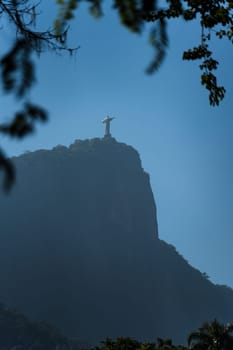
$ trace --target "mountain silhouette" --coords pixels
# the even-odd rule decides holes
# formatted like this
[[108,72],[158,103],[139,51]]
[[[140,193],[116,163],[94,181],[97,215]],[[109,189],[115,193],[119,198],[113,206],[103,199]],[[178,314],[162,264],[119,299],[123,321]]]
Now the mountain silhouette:
[[58,146],[50,150],[41,150],[24,154],[13,158],[17,171],[17,182],[10,196],[1,196],[0,201],[1,221],[0,244],[0,301],[18,309],[33,320],[44,320],[58,327],[68,336],[77,338],[91,345],[96,344],[107,337],[130,336],[145,341],[152,341],[159,337],[170,337],[176,342],[184,342],[188,333],[199,327],[205,321],[211,321],[215,318],[222,322],[231,322],[233,313],[233,292],[230,288],[213,284],[201,272],[194,268],[178,253],[174,247],[159,239],[155,203],[150,184],[149,175],[143,170],[138,152],[130,146],[109,137],[104,139],[76,140],[70,147]]

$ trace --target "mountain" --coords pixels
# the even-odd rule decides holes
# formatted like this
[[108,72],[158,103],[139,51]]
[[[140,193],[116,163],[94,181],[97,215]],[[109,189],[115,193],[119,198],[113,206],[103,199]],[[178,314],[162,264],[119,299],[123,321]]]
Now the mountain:
[[10,309],[0,304],[0,350],[13,349],[18,349],[25,350],[23,349],[40,350],[56,350],[60,349],[65,350],[69,350],[73,346],[77,349],[77,344],[66,338],[55,328],[48,324],[40,322],[37,323],[29,321],[24,315],[15,310]]
[[65,334],[92,345],[108,337],[129,336],[142,340],[154,340],[158,337],[170,337],[176,342],[184,342],[188,333],[197,328],[205,321],[211,321],[215,318],[222,322],[233,322],[233,292],[230,288],[215,285],[177,253],[174,247],[159,239],[157,223],[155,201],[150,186],[149,175],[143,170],[138,152],[133,148],[110,137],[100,139],[78,140],[68,147],[58,146],[51,150],[42,150],[27,153],[13,159],[17,169],[17,182],[10,196],[1,196],[0,201],[1,222],[0,241],[0,300],[4,303],[20,310],[28,317],[35,320],[45,320],[62,329]]

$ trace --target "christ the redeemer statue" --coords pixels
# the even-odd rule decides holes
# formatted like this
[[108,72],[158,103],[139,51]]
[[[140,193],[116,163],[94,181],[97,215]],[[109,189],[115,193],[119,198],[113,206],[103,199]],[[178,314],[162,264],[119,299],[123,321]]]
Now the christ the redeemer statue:
[[104,137],[111,137],[110,128],[110,124],[113,119],[115,119],[114,117],[110,117],[108,116],[102,120],[102,123],[105,123],[105,133]]

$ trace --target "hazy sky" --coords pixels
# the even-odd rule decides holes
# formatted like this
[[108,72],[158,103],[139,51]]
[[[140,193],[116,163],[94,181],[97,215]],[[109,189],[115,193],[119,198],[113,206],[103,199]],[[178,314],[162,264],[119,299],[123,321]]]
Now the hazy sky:
[[[112,124],[112,135],[119,141],[131,145],[139,151],[144,169],[150,174],[151,183],[157,206],[160,238],[176,246],[177,250],[194,266],[209,275],[213,282],[233,286],[233,277],[232,273],[233,257],[232,251],[233,241],[233,136],[233,123],[232,106],[233,96],[232,71],[233,51],[231,45],[225,42],[215,42],[216,56],[221,62],[219,73],[220,82],[225,85],[227,92],[224,102],[217,108],[210,107],[205,89],[200,86],[200,74],[197,63],[182,62],[182,51],[200,43],[200,28],[192,24],[186,24],[179,20],[169,24],[170,44],[167,57],[159,72],[151,76],[146,75],[144,71],[154,52],[148,44],[148,32],[140,36],[130,33],[120,25],[116,14],[110,8],[105,8],[105,16],[99,20],[92,19],[84,5],[79,8],[76,19],[71,24],[69,41],[71,46],[82,46],[74,58],[64,54],[60,56],[51,53],[42,55],[37,64],[37,84],[31,93],[32,100],[48,108],[50,115],[50,121],[37,129],[37,133],[21,142],[0,140],[9,155],[18,155],[28,150],[49,149],[58,144],[70,145],[74,140],[103,136],[104,128],[100,121],[107,115],[116,117]],[[45,2],[40,24],[52,22],[55,17],[54,1]],[[1,96],[1,114],[5,119],[15,107],[16,102]],[[12,36],[9,29],[4,41],[5,48]]]

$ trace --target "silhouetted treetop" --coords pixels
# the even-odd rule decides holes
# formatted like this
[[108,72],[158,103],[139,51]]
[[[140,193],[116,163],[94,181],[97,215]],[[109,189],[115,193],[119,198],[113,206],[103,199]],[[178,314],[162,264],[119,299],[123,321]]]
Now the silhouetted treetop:
[[208,323],[204,323],[199,329],[199,330],[191,333],[188,338],[188,344],[191,349],[196,350],[208,349],[209,350],[231,350],[233,347],[233,324],[227,324],[225,325],[220,323],[216,320],[212,321],[214,322]]

